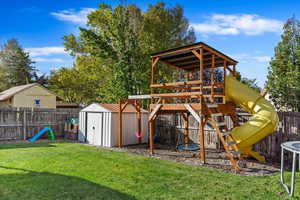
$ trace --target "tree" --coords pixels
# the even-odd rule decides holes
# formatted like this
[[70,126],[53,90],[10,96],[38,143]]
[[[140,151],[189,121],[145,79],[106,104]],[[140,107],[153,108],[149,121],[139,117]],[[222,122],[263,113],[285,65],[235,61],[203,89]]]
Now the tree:
[[16,39],[11,39],[7,41],[7,42],[4,46],[0,52],[1,67],[3,72],[7,75],[1,74],[6,77],[5,78],[9,86],[13,86],[25,84],[32,82],[34,75],[36,71],[35,67],[33,66],[34,62],[30,59],[29,54],[29,53],[24,50],[20,45]]
[[269,90],[271,98],[275,105],[279,109],[289,109],[293,111],[300,111],[300,23],[295,17],[291,17],[293,18],[288,19],[283,28],[283,32],[281,36],[281,40],[275,48],[275,53],[272,59],[268,68],[268,73],[267,80],[266,84]]
[[80,56],[77,60],[73,68],[67,68],[63,67],[56,71],[52,71],[50,75],[49,85],[50,85],[49,89],[55,92],[58,96],[63,97],[65,101],[72,102],[76,102],[86,104],[99,100],[100,97],[98,96],[100,92],[101,86],[105,82],[106,76],[109,76],[109,70],[105,73],[100,71],[98,65],[95,63],[98,63],[97,58],[91,59],[87,56]]
[[255,79],[251,79],[246,77],[242,77],[240,73],[238,71],[237,73],[237,77],[236,75],[237,80],[238,80],[242,83],[253,89],[258,92],[261,92],[261,88],[257,85],[257,80]]
[[44,87],[48,87],[49,81],[49,76],[45,73],[40,75],[36,72],[34,72],[33,77],[33,82],[35,82],[40,84],[44,86]]
[[[182,7],[167,8],[164,3],[160,2],[155,5],[150,5],[144,13],[135,5],[128,5],[126,6],[118,5],[114,7],[104,4],[100,4],[99,8],[88,15],[88,28],[80,28],[80,35],[77,37],[73,34],[64,37],[65,47],[76,60],[80,59],[91,60],[97,58],[98,62],[93,67],[98,70],[100,76],[105,75],[103,80],[97,83],[99,88],[97,96],[90,98],[108,102],[116,102],[119,98],[123,98],[133,94],[144,94],[149,92],[150,59],[149,54],[159,50],[184,45],[195,42],[195,36],[193,30],[189,28],[188,22],[184,16]],[[170,79],[174,72],[159,65],[157,73],[162,75],[161,79]],[[82,85],[82,88],[89,87],[89,85]],[[82,68],[87,65],[82,62]],[[76,70],[81,70],[75,65]],[[51,81],[54,86],[56,81]]]
[[8,79],[8,70],[4,67],[1,65],[1,61],[0,63],[0,91],[2,91],[8,89],[10,87]]

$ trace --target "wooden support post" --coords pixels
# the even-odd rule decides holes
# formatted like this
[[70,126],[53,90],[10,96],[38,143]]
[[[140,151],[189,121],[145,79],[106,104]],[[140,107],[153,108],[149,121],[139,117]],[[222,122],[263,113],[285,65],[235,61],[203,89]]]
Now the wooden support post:
[[211,75],[210,80],[211,78],[211,87],[212,85],[211,90],[211,101],[213,104],[214,100],[214,91],[215,79],[214,81],[215,77],[215,56],[216,55],[212,54],[212,62]]
[[[152,58],[151,73],[151,78],[150,82],[151,80],[151,85],[154,84],[155,80],[155,73],[156,65],[159,60],[159,57],[155,57],[157,58]],[[151,88],[151,94],[153,94],[154,90],[155,89]],[[152,102],[153,104],[152,100],[153,101],[151,97],[151,104]]]
[[225,91],[226,84],[225,86],[226,79],[226,75],[227,63],[225,59],[224,61],[224,73],[223,77],[224,75],[224,80],[222,81],[224,81],[223,85],[224,83],[223,90],[223,96],[224,94],[223,100],[224,105],[226,103],[225,94],[226,96]]
[[206,162],[205,149],[205,140],[204,142],[205,138],[204,129],[204,124],[203,117],[201,117],[201,122],[199,124],[199,141],[201,149],[200,148],[200,153],[199,157],[202,162],[204,163]]
[[199,132],[199,142],[201,147],[200,152],[200,159],[204,164],[206,160],[205,155],[205,144],[204,140],[205,136],[204,129],[204,118],[203,120],[204,115],[202,114],[204,106],[203,107],[204,102],[203,93],[203,80],[204,74],[203,57],[203,48],[200,49],[200,54],[198,58],[199,58],[200,62],[200,83],[201,81],[200,88],[200,113]]
[[[138,112],[137,113],[137,117],[138,129],[138,133],[141,134],[142,134],[141,131],[142,133],[141,126],[141,109],[140,104],[137,103],[137,101],[136,101],[136,105]],[[141,144],[142,142],[142,137],[139,137],[138,139],[138,143]]]
[[183,113],[184,125],[184,144],[188,144],[189,142],[189,114],[187,113]]
[[122,100],[119,100],[119,113],[118,111],[119,117],[119,139],[118,137],[119,141],[118,141],[119,143],[119,147],[120,149],[123,145],[123,141],[122,126]]

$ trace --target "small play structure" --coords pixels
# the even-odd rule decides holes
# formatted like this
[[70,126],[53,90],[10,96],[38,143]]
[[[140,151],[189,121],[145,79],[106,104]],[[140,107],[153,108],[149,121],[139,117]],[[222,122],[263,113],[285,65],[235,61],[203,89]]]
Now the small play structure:
[[30,142],[34,142],[42,136],[43,134],[48,133],[48,135],[47,135],[49,140],[55,140],[55,138],[56,138],[54,133],[52,129],[50,128],[52,127],[44,127],[44,128],[40,130],[37,134],[36,134],[31,138],[27,140]]
[[[110,147],[118,146],[118,125],[119,117],[118,113],[120,108],[118,104],[93,103],[80,111],[79,118],[79,131],[78,140],[81,142],[86,142],[90,144],[99,146]],[[125,145],[139,144],[148,142],[148,112],[143,109],[136,110],[136,106],[128,105],[122,109],[123,117],[122,123],[124,121],[123,129],[124,133],[122,140]]]
[[[214,129],[234,170],[239,170],[238,160],[250,156],[260,161],[266,160],[262,155],[252,150],[253,145],[275,131],[278,123],[278,117],[273,105],[269,102],[261,95],[240,82],[235,78],[236,74],[236,65],[238,62],[204,43],[200,42],[194,44],[164,51],[152,54],[151,79],[151,94],[147,95],[134,95],[119,101],[119,148],[126,144],[123,142],[124,135],[128,134],[123,131],[123,111],[129,104],[133,105],[139,110],[140,101],[146,99],[150,99],[150,113],[148,118],[150,134],[149,140],[150,146],[150,153],[153,154],[155,149],[154,141],[155,131],[155,121],[158,115],[166,113],[181,114],[185,122],[184,137],[184,143],[180,148],[184,149],[189,143],[189,115],[191,115],[199,122],[199,142],[200,150],[199,157],[204,164],[206,162],[205,149],[205,141],[204,126],[209,123]],[[158,80],[160,63],[176,70],[181,77],[178,82],[165,82],[162,80]],[[252,118],[247,123],[240,125],[237,119],[237,106],[252,114]],[[229,130],[225,121],[225,115],[229,116],[234,125],[233,129]],[[126,121],[125,124],[130,123]]]
[[79,124],[79,118],[73,118],[66,120],[64,130],[64,138],[66,139],[73,140],[77,140],[78,136]]

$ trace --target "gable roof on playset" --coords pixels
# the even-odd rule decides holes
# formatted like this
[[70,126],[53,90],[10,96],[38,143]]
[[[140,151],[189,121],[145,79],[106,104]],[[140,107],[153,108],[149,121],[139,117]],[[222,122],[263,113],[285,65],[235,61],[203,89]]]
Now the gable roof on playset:
[[[118,113],[119,111],[119,104],[103,103],[93,103],[91,104],[80,111],[87,112],[107,112]],[[128,113],[135,113],[137,112],[134,106],[130,104],[128,104],[124,110],[121,112]],[[147,113],[148,111],[144,109],[141,109],[142,114],[143,113]]]
[[159,58],[159,60],[167,64],[175,67],[181,69],[185,70],[190,71],[190,70],[199,69],[199,58],[192,52],[198,50],[203,49],[203,64],[208,67],[212,65],[212,56],[215,56],[215,67],[223,66],[224,65],[224,61],[226,61],[227,65],[236,65],[238,62],[232,58],[219,51],[208,45],[203,42],[200,42],[188,45],[170,49],[150,54],[152,58]]

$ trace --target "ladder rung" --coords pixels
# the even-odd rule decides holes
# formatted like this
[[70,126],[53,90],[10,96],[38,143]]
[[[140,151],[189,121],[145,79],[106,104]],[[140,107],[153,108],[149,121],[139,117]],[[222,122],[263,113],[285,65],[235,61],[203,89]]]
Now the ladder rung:
[[212,115],[211,113],[212,117],[222,117],[223,115],[223,113],[212,113]]
[[207,104],[207,107],[210,108],[217,108],[219,106],[216,104]]
[[219,127],[226,126],[226,122],[218,122],[215,124]]
[[232,155],[236,156],[240,154],[240,150],[234,152],[232,152]]
[[223,136],[227,136],[231,134],[231,131],[226,131],[228,132],[223,132],[222,134]]
[[237,144],[236,141],[232,141],[228,142],[228,144],[229,146]]

